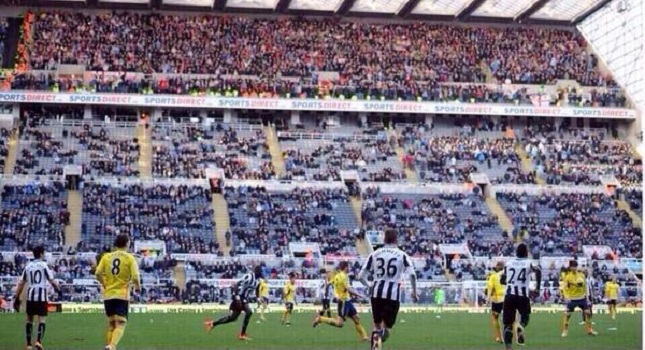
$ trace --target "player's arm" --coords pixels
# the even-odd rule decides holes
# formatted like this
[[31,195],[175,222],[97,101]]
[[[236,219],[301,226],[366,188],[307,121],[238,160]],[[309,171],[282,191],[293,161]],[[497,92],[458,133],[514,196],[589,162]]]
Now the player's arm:
[[493,292],[494,287],[493,280],[494,274],[491,274],[488,279],[486,284],[485,293],[487,302],[490,302]]
[[369,288],[370,286],[368,279],[369,275],[370,277],[372,273],[373,263],[373,257],[370,253],[370,255],[367,260],[362,267],[357,278],[358,281],[366,287]]
[[140,276],[138,264],[136,260],[132,255],[131,257],[130,266],[130,270],[131,282],[133,283],[135,292],[139,293],[141,289]]
[[61,288],[57,281],[53,278],[54,275],[48,267],[46,267],[45,270],[46,277],[49,283],[53,286],[56,291],[60,293],[61,292]]
[[507,280],[506,267],[504,267],[504,269],[500,276],[500,285],[502,285],[502,286],[507,284]]
[[99,263],[96,269],[95,274],[97,280],[104,289],[105,287],[105,280],[104,276],[105,272],[104,273],[105,267],[105,255],[104,255],[99,262]]
[[18,300],[19,302],[20,295],[22,295],[25,286],[26,274],[26,269],[25,269],[22,274],[17,286],[14,300]]
[[541,289],[542,272],[540,266],[538,265],[535,266],[531,265],[531,268],[534,274],[535,274],[536,284],[536,290],[538,293]]
[[403,258],[403,265],[405,269],[405,271],[410,277],[410,281],[412,290],[411,295],[412,298],[415,303],[418,301],[417,284],[417,279],[416,272],[412,263],[411,259],[406,254]]

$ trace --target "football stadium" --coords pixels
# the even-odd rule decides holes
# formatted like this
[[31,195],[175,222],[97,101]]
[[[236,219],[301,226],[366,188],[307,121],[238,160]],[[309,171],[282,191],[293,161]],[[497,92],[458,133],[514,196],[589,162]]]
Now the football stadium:
[[311,350],[546,349],[643,349],[642,297],[643,138],[642,115],[645,101],[644,0],[0,0],[0,350],[306,349]]

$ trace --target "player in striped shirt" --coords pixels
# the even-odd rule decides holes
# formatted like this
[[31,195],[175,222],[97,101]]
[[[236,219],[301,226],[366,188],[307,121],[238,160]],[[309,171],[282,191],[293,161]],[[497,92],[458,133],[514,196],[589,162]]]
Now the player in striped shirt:
[[233,295],[233,299],[229,307],[230,314],[215,321],[211,320],[206,320],[204,324],[209,332],[217,326],[229,323],[235,322],[243,311],[245,314],[241,331],[238,337],[241,340],[250,340],[246,332],[249,323],[253,313],[249,305],[249,300],[252,294],[257,293],[259,282],[263,277],[262,266],[256,266],[253,271],[246,274],[234,285]]
[[14,308],[18,311],[20,303],[20,297],[26,285],[27,287],[27,299],[26,312],[27,316],[25,328],[26,342],[27,343],[26,350],[32,350],[32,335],[34,318],[38,320],[38,327],[37,340],[33,345],[35,349],[43,350],[42,342],[44,337],[46,326],[46,318],[48,314],[48,306],[47,283],[51,284],[56,290],[60,292],[60,286],[54,281],[52,273],[45,260],[45,250],[43,246],[38,246],[33,249],[33,254],[34,260],[28,263],[25,268],[18,284],[16,292]]
[[330,305],[333,294],[333,288],[332,281],[334,276],[332,271],[327,272],[325,269],[321,269],[320,273],[324,278],[319,290],[319,299],[321,300],[322,310],[318,312],[320,316],[325,316],[331,318],[331,309]]
[[[389,332],[395,324],[399,309],[402,290],[402,280],[405,275],[409,275],[412,288],[412,301],[417,302],[416,274],[410,258],[401,250],[397,247],[398,233],[395,229],[387,229],[384,234],[384,246],[378,249],[368,257],[359,274],[358,280],[366,286],[371,288],[371,303],[374,326],[371,339],[371,349],[380,349],[382,344],[389,336]],[[373,281],[371,287],[368,281],[368,277],[372,277]]]

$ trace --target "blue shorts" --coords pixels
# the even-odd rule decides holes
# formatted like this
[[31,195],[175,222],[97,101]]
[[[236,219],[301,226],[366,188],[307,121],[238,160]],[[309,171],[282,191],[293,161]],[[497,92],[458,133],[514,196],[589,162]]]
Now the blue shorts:
[[353,304],[354,303],[350,300],[346,300],[348,301],[338,301],[338,316],[342,317],[344,321],[347,317],[353,317],[357,315],[357,311]]
[[575,311],[576,308],[579,308],[584,311],[585,310],[589,310],[590,306],[587,299],[586,298],[584,299],[570,300],[567,304],[566,308],[567,312],[571,312]]

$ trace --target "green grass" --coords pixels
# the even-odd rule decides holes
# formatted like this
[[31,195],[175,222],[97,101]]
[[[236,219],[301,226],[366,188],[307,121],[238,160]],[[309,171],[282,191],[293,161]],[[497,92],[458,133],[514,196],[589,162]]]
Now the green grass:
[[[311,327],[312,314],[294,314],[291,328],[280,326],[278,313],[267,314],[268,321],[257,325],[255,315],[248,331],[253,340],[246,342],[238,341],[235,336],[239,329],[242,317],[236,323],[217,327],[210,335],[203,330],[202,322],[207,315],[196,314],[132,314],[124,337],[118,350],[186,349],[190,350],[203,349],[310,349],[369,349],[369,344],[358,341],[353,325],[347,323],[342,330],[323,325],[315,329]],[[399,321],[384,349],[408,349],[412,350],[439,349],[503,349],[501,345],[492,342],[488,314],[445,313],[439,318],[429,313],[400,314]],[[594,319],[599,336],[591,337],[586,335],[583,326],[578,325],[580,314],[573,316],[568,338],[562,339],[559,334],[560,314],[546,313],[533,313],[527,332],[527,349],[585,349],[642,349],[642,314],[638,312],[634,314],[618,314],[618,321],[613,321],[606,315],[597,315]],[[100,314],[50,314],[44,346],[49,350],[78,349],[102,349],[105,318]],[[0,349],[24,349],[24,315],[10,314],[0,314]],[[370,323],[368,314],[362,314],[362,322],[367,330]],[[617,327],[616,331],[609,331],[610,327]]]

